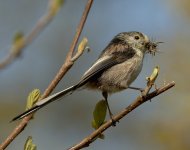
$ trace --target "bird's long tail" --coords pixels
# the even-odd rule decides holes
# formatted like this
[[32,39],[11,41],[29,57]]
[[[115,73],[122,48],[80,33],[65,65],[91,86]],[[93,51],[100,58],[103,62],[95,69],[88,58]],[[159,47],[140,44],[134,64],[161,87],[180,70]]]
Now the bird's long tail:
[[76,84],[75,86],[72,86],[59,92],[52,95],[48,97],[41,100],[34,105],[35,106],[30,109],[17,116],[12,119],[12,121],[18,120],[23,118],[28,115],[34,112],[35,112],[43,107],[49,103],[56,100],[61,97],[67,94],[72,92],[77,89],[77,88]]

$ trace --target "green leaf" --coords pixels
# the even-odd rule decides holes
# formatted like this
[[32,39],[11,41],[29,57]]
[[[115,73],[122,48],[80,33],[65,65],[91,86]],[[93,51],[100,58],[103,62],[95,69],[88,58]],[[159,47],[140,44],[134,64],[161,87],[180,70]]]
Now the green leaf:
[[153,70],[152,74],[148,77],[146,77],[147,83],[147,85],[153,85],[155,81],[158,76],[159,70],[160,69],[159,66],[156,66]]
[[24,34],[22,32],[19,32],[15,33],[15,34],[13,38],[11,51],[15,56],[19,56],[21,53],[22,48],[24,47],[25,41]]
[[52,0],[50,3],[49,7],[49,11],[52,15],[56,15],[59,10],[63,4],[64,2],[64,0]]
[[91,123],[92,127],[95,129],[99,128],[98,127],[94,119],[93,119]]
[[[99,127],[95,121],[94,119],[92,122],[92,126],[94,129],[98,129],[100,126]],[[104,134],[100,133],[94,140],[98,139],[96,138],[104,139],[105,138]],[[104,124],[106,122],[104,121],[102,124]]]
[[64,2],[64,0],[56,0],[59,6],[62,6]]
[[93,115],[92,127],[95,129],[99,128],[105,121],[106,114],[107,108],[107,106],[105,100],[103,100],[99,101],[96,105],[93,113]]
[[14,44],[20,40],[24,37],[24,34],[23,33],[19,31],[20,32],[16,32],[13,38],[13,44]]
[[88,43],[88,40],[85,36],[80,43],[78,47],[78,51],[82,53],[86,48]]
[[33,107],[33,105],[37,102],[40,97],[40,90],[38,89],[34,89],[33,91],[29,93],[27,100],[26,110],[27,110]]
[[29,136],[26,141],[24,146],[24,150],[37,150],[37,148],[35,144],[33,144],[32,138],[33,137]]

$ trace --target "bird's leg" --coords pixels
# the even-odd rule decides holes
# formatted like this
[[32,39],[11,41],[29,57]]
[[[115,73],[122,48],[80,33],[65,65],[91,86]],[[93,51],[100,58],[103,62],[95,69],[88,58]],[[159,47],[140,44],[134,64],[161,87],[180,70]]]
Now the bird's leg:
[[136,87],[129,86],[128,88],[130,89],[137,90],[141,92],[143,92],[144,89]]
[[136,87],[129,86],[128,88],[130,89],[137,90],[141,92],[141,96],[144,97],[143,90],[144,92],[144,89]]
[[106,92],[102,92],[102,94],[106,102],[106,103],[108,110],[110,118],[112,121],[112,126],[116,126],[116,123],[113,119],[113,115],[109,106],[108,99],[108,93]]

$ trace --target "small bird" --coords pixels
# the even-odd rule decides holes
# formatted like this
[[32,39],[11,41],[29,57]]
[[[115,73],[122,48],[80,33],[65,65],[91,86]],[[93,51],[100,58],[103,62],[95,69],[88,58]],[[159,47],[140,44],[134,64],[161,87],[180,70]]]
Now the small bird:
[[124,90],[128,88],[135,89],[139,90],[141,88],[131,87],[130,88],[130,84],[137,78],[142,69],[144,56],[147,53],[154,55],[157,50],[158,42],[153,42],[149,40],[148,36],[140,32],[134,31],[129,32],[123,32],[116,35],[102,52],[97,60],[83,75],[77,84],[71,86],[61,91],[39,101],[30,109],[12,119],[14,121],[22,118],[40,109],[46,105],[52,102],[69,93],[71,93],[83,86],[89,89],[101,91],[107,105],[110,117],[112,118],[112,114],[109,107],[107,99],[109,94],[117,92]]

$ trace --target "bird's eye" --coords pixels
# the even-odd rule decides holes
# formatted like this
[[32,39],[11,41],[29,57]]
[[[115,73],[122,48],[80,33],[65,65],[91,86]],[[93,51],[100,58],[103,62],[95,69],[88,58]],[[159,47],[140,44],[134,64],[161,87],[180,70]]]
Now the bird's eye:
[[137,40],[141,37],[138,36],[133,37]]
[[153,48],[156,48],[158,46],[155,44],[153,44]]

